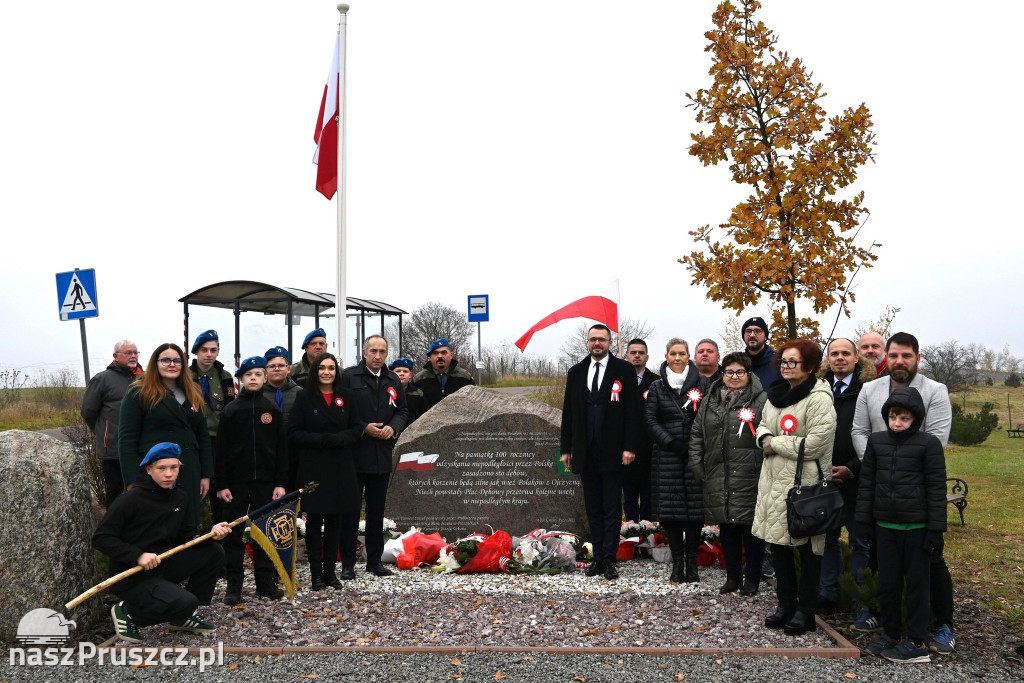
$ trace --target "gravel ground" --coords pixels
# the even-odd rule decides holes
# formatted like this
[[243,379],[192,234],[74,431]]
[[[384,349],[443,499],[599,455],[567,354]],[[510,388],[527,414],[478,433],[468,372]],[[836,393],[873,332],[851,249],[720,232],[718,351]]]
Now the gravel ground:
[[[482,648],[493,646],[629,647],[836,647],[821,631],[794,638],[762,627],[763,616],[775,608],[775,595],[769,587],[753,599],[716,593],[725,576],[721,569],[701,569],[701,584],[671,586],[667,581],[668,566],[648,561],[621,563],[619,582],[584,577],[581,572],[551,576],[532,576],[435,574],[427,570],[397,572],[395,577],[379,578],[361,572],[340,591],[309,592],[307,567],[301,567],[296,604],[257,599],[248,583],[245,604],[232,608],[222,604],[223,582],[202,616],[221,628],[208,637],[168,632],[159,626],[144,629],[145,646],[293,646],[448,646]],[[934,656],[931,665],[897,665],[876,658],[848,659],[722,656],[568,655],[539,653],[381,654],[353,651],[327,655],[229,656],[201,673],[196,666],[132,667],[90,664],[84,667],[10,667],[6,651],[0,666],[0,681],[99,681],[110,680],[243,681],[359,680],[364,681],[714,681],[761,680],[837,681],[844,680],[903,681],[1024,680],[1020,659],[974,661],[961,653],[950,657]],[[98,643],[113,634],[108,621],[84,637]]]

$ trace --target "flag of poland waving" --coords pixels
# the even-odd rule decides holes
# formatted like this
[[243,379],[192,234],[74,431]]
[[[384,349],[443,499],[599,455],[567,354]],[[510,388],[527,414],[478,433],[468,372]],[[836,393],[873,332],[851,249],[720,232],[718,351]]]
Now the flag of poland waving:
[[434,454],[426,455],[422,452],[414,452],[406,454],[400,456],[400,460],[396,467],[396,471],[401,470],[408,469],[416,471],[428,471],[433,469],[435,463],[440,454]]
[[312,161],[317,165],[316,190],[322,193],[326,198],[331,199],[337,191],[338,177],[337,169],[338,165],[338,126],[337,117],[339,109],[340,32],[336,38],[330,71],[325,86],[314,136],[317,147]]
[[619,283],[617,279],[610,283],[599,293],[581,298],[555,311],[542,319],[530,328],[515,344],[523,352],[535,333],[559,321],[579,317],[588,318],[607,325],[612,331],[619,333],[618,318]]

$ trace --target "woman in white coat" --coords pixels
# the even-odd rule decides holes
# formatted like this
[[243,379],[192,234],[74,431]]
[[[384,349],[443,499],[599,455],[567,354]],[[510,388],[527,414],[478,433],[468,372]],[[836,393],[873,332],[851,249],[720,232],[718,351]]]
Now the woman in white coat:
[[[787,340],[776,355],[781,377],[767,388],[767,401],[757,433],[758,444],[763,447],[764,459],[759,479],[752,532],[768,544],[776,570],[778,609],[764,620],[767,628],[783,629],[788,635],[799,635],[815,629],[815,616],[825,535],[820,535],[805,539],[793,539],[788,534],[786,499],[788,491],[793,487],[800,444],[804,441],[805,451],[801,483],[807,485],[819,481],[818,463],[825,479],[831,479],[831,460],[836,422],[832,393],[827,382],[814,375],[822,359],[822,350],[810,339]],[[800,578],[798,584],[794,548],[800,555]]]

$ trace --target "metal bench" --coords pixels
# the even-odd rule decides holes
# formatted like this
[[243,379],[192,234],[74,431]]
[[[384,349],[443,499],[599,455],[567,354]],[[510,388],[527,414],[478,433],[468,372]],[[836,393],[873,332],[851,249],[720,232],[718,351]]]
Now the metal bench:
[[1013,438],[1024,438],[1024,423],[1018,423],[1015,429],[1007,428],[1008,437]]
[[968,490],[968,485],[965,480],[955,477],[951,477],[946,479],[947,484],[953,483],[946,496],[947,504],[951,504],[958,510],[961,521],[961,525],[965,527],[964,512],[968,504],[967,498]]

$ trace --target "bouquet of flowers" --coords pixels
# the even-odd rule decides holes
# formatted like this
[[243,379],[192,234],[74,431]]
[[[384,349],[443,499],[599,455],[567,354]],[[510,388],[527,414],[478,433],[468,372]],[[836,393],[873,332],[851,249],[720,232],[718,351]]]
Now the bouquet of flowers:
[[[399,538],[400,534],[396,523],[394,520],[385,517],[383,520],[383,533],[385,540]],[[361,518],[358,528],[358,535],[364,537],[366,532],[366,520]]]
[[479,544],[486,540],[489,536],[477,533],[448,544],[441,549],[438,564],[434,569],[438,571],[452,572],[457,571],[477,556]]
[[527,573],[558,573],[565,570],[571,571],[576,567],[577,547],[582,545],[577,536],[573,533],[557,531],[547,532],[542,529],[536,529],[523,537],[514,539],[511,561],[502,563],[500,568],[505,572],[514,574]]

